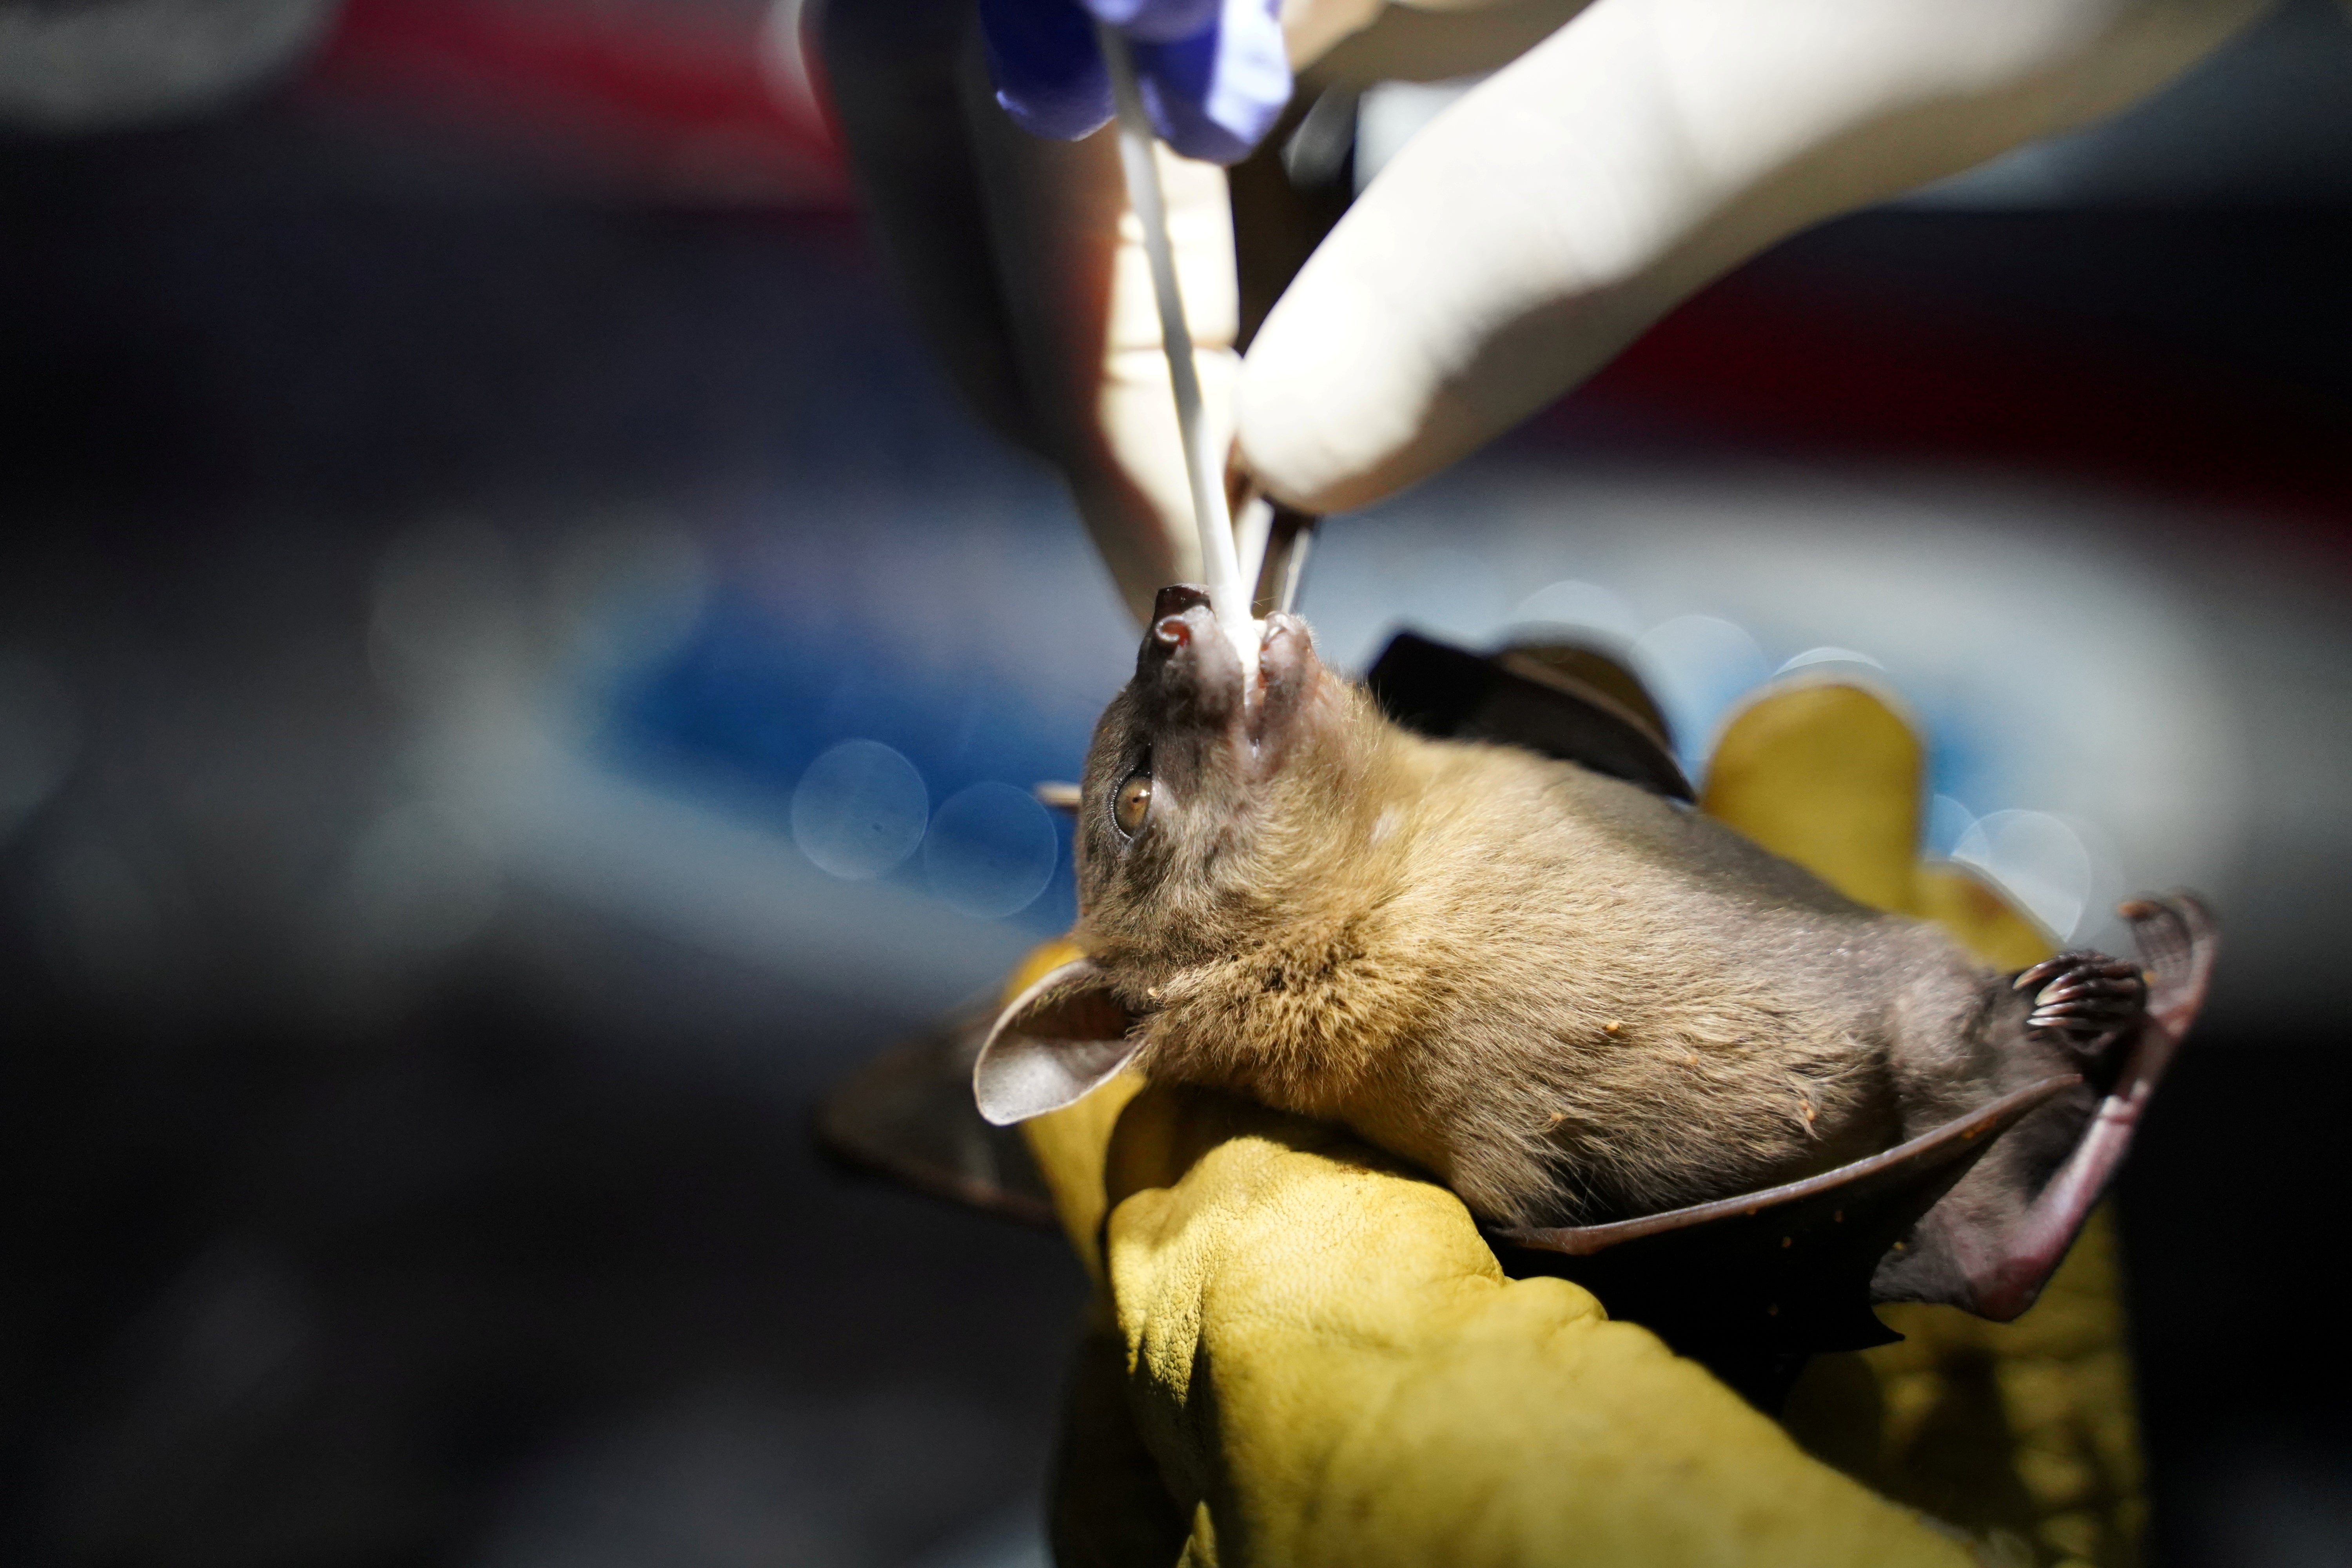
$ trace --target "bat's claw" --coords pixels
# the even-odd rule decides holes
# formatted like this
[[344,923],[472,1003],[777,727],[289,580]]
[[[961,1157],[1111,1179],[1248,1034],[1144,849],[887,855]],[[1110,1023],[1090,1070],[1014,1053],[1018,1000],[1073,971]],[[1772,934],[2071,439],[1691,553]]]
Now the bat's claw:
[[2120,1043],[2131,1036],[2146,1015],[2149,982],[2138,964],[2090,951],[2063,952],[2022,972],[2012,980],[2012,988],[2031,994],[2032,1009],[2026,1021],[2029,1029],[2054,1037],[2095,1078]]

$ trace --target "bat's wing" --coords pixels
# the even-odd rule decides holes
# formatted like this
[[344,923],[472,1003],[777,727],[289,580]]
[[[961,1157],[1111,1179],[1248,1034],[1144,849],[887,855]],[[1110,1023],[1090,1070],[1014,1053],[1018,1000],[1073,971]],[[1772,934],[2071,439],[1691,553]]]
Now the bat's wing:
[[1664,720],[1643,687],[1622,665],[1598,650],[1568,645],[1530,645],[1484,657],[1408,632],[1396,635],[1365,678],[1367,686],[1391,720],[1425,735],[1499,742],[1570,762],[1675,799],[1693,801],[1696,794],[1673,753]]
[[849,1165],[893,1179],[922,1192],[1028,1224],[1049,1227],[1055,1223],[1050,1197],[1016,1128],[992,1126],[982,1119],[973,1100],[973,1066],[997,1018],[993,1005],[957,1015],[923,1035],[891,1048],[840,1083],[820,1106],[815,1131],[824,1151]]
[[2083,1081],[2067,1074],[2028,1087],[1894,1149],[1804,1180],[1755,1193],[1621,1222],[1589,1226],[1498,1228],[1488,1232],[1515,1268],[1563,1276],[1592,1289],[1613,1316],[1643,1322],[1680,1352],[1705,1362],[1764,1408],[1774,1407],[1807,1355],[1895,1341],[1871,1311],[1873,1277],[1879,1262],[1967,1173],[1998,1138],[2032,1111]]
[[[1940,1288],[1924,1299],[1943,1300],[1992,1321],[2010,1321],[2032,1306],[2117,1170],[2159,1080],[2204,1002],[2219,941],[2210,911],[2187,893],[2126,903],[2120,911],[2129,920],[2149,988],[2146,1010],[2119,1074],[2093,1113],[2075,1145],[2023,1213],[1994,1229],[1955,1204],[1942,1205],[1925,1216],[1913,1241]],[[1882,1268],[1881,1297],[1920,1297],[1921,1292],[1887,1288],[1908,1270],[1892,1256]]]
[[2193,897],[2177,895],[2126,905],[2150,986],[2146,1013],[2119,1074],[2059,1167],[2025,1210],[1993,1229],[1948,1194],[2003,1132],[2084,1080],[2070,1074],[2043,1080],[1890,1151],[1785,1186],[1614,1224],[1489,1233],[1515,1265],[1588,1284],[1613,1314],[1652,1326],[1680,1352],[1705,1361],[1762,1406],[1774,1408],[1808,1353],[1885,1343],[1895,1338],[1869,1310],[1874,1300],[1940,1300],[1994,1321],[2010,1321],[2032,1305],[2115,1173],[2158,1082],[2204,1000],[2218,940],[2211,916]]

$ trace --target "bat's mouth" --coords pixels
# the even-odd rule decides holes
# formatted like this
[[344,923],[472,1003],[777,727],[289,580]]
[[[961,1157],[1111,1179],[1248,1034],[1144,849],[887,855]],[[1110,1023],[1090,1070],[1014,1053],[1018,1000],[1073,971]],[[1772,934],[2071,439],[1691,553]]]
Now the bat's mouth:
[[1280,765],[1298,728],[1298,715],[1320,681],[1322,668],[1306,624],[1294,616],[1277,611],[1259,625],[1256,670],[1245,673],[1202,588],[1183,584],[1161,588],[1139,658],[1138,678],[1149,681],[1171,722],[1223,731],[1247,774],[1262,779]]

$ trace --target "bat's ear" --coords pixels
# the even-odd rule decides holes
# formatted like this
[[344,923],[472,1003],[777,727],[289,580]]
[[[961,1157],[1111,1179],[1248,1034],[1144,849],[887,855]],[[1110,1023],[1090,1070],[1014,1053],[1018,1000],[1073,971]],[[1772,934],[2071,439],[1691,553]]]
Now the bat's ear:
[[1116,1074],[1132,1058],[1141,1042],[1129,1034],[1137,1020],[1111,991],[1106,976],[1090,960],[1082,958],[1049,972],[1015,998],[1000,1016],[974,1065],[972,1079],[976,1102],[983,1119],[996,1125],[1012,1124],[1071,1103]]

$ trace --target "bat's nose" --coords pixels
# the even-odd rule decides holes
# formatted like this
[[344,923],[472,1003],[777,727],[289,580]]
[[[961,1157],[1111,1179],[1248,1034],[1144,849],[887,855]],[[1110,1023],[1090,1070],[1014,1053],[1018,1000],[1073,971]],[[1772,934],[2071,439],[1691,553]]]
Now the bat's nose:
[[[1157,616],[1145,636],[1138,668],[1156,667],[1190,650],[1194,657],[1187,664],[1197,662],[1202,643],[1223,646],[1213,613],[1204,601]],[[1163,607],[1169,601],[1164,591],[1160,601]]]
[[1164,586],[1158,591],[1152,616],[1154,625],[1170,616],[1181,616],[1187,610],[1211,605],[1210,596],[1206,589],[1196,585],[1181,584]]
[[1152,619],[1143,642],[1138,668],[1153,666],[1204,639],[1217,641],[1215,615],[1206,590],[1192,584],[1173,584],[1160,588],[1157,594]]
[[1160,589],[1154,608],[1156,614],[1139,651],[1136,673],[1160,703],[1173,704],[1165,710],[1170,718],[1180,713],[1213,720],[1242,705],[1242,671],[1236,656],[1221,630],[1205,592],[1187,584]]

